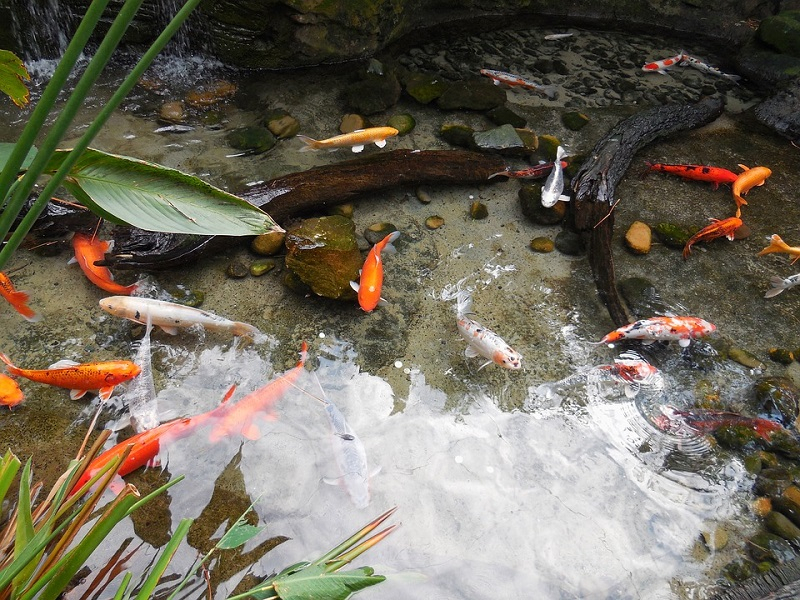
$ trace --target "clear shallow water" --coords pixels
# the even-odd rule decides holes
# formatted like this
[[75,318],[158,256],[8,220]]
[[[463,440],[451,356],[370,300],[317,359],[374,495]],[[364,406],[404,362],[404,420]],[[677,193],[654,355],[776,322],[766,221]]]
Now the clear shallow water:
[[[215,407],[231,384],[238,384],[235,401],[293,365],[302,339],[310,343],[309,367],[363,442],[373,475],[369,508],[355,509],[345,490],[322,480],[337,476],[328,423],[319,401],[296,389],[277,404],[278,420],[261,422],[260,440],[227,439],[213,445],[202,434],[176,442],[162,459],[162,467],[128,477],[144,492],[178,473],[187,476],[164,500],[124,527],[90,563],[96,572],[128,537],[140,549],[127,560],[128,569],[142,572],[181,517],[198,519],[172,568],[179,574],[252,503],[266,531],[244,550],[211,566],[220,599],[248,572],[263,576],[328,549],[392,505],[402,526],[359,561],[390,577],[363,597],[510,598],[674,598],[681,588],[701,590],[721,558],[692,554],[699,533],[721,524],[742,532],[754,527],[747,508],[750,482],[738,459],[717,453],[705,441],[658,433],[649,420],[665,404],[689,406],[708,382],[730,403],[745,395],[754,374],[730,361],[700,371],[674,346],[653,353],[664,383],[628,398],[622,385],[587,374],[593,366],[613,362],[620,352],[593,344],[613,326],[598,301],[585,258],[532,254],[526,244],[537,235],[555,236],[558,229],[530,225],[519,212],[516,183],[429,189],[434,202],[423,206],[405,190],[391,190],[356,204],[356,230],[388,219],[404,232],[395,255],[385,258],[387,306],[367,316],[352,306],[285,292],[275,274],[233,281],[222,274],[230,259],[249,255],[238,247],[181,270],[151,276],[157,287],[181,285],[207,293],[203,309],[257,325],[270,339],[256,346],[240,347],[221,336],[195,331],[153,335],[154,369],[162,418],[201,413]],[[762,299],[770,273],[793,274],[785,257],[754,257],[769,234],[798,235],[798,151],[732,111],[715,127],[648,146],[641,159],[680,162],[770,164],[775,174],[764,187],[753,191],[745,215],[754,235],[745,240],[698,246],[688,261],[661,245],[643,258],[615,250],[619,278],[641,274],[655,281],[667,306],[715,321],[720,334],[762,356],[770,345],[796,346],[798,295],[789,291],[772,301]],[[96,147],[184,169],[233,191],[277,175],[351,157],[345,153],[299,153],[297,140],[283,141],[267,155],[233,158],[224,141],[225,130],[257,121],[261,106],[284,106],[301,121],[303,133],[333,135],[343,110],[337,93],[350,80],[347,67],[309,72],[237,76],[241,92],[220,110],[222,127],[200,126],[188,134],[156,134],[158,104],[181,91],[154,96],[139,90],[98,139]],[[65,262],[69,253],[47,259],[22,251],[15,258],[17,286],[30,291],[45,319],[30,326],[7,309],[0,310],[0,347],[22,366],[42,367],[62,357],[83,360],[134,356],[130,326],[99,311],[97,301],[105,295]],[[16,411],[0,415],[2,438],[20,455],[33,455],[37,475],[54,478],[79,443],[97,405],[69,401],[66,392],[23,382],[29,400]],[[729,192],[655,175],[639,180],[635,164],[618,190],[623,200],[615,210],[618,236],[633,219],[700,224],[733,210]],[[473,288],[475,316],[523,354],[523,371],[513,374],[466,359],[455,326],[453,291],[458,285]],[[534,130],[559,134],[577,152],[588,151],[607,128],[636,107],[599,108],[586,104],[592,121],[581,134],[564,131],[557,106],[511,91],[508,102],[527,115]],[[490,125],[476,113],[441,113],[403,99],[396,112],[411,111],[419,124],[411,135],[389,142],[393,148],[445,148],[436,133],[444,121],[463,120],[483,129]],[[624,47],[619,35],[582,32],[581,43]],[[474,198],[486,202],[491,216],[482,222],[468,220],[467,209]],[[679,73],[653,83],[677,91],[691,73]],[[432,233],[422,223],[432,213],[445,217],[445,227]],[[116,426],[124,411],[105,411],[102,426]],[[292,538],[266,552],[258,543],[282,536]],[[312,395],[320,392],[308,373],[298,383]],[[671,46],[658,44],[642,61],[659,57]],[[463,69],[483,67],[483,57],[475,54]],[[86,107],[86,118],[103,96],[100,92]],[[124,394],[120,389],[110,405],[119,410]],[[186,596],[199,597],[203,586],[198,582]],[[767,362],[766,373],[781,373],[783,368]],[[81,597],[91,578],[69,596]],[[126,284],[137,275],[118,273]],[[737,556],[734,541],[725,552]]]

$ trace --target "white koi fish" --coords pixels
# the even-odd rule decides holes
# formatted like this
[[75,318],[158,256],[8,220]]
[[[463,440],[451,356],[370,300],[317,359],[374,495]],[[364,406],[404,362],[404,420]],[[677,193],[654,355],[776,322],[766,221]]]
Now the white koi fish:
[[506,85],[510,87],[518,87],[530,90],[547,97],[552,100],[557,98],[558,94],[557,86],[551,85],[543,85],[533,81],[511,73],[490,69],[480,69],[480,74],[490,78],[495,85]]
[[459,333],[468,344],[464,354],[469,358],[480,356],[489,359],[480,366],[479,370],[490,364],[494,363],[508,369],[517,370],[521,368],[521,355],[510,347],[506,342],[495,333],[469,317],[471,313],[471,297],[469,292],[465,290],[459,292],[457,296],[457,326]]
[[175,303],[148,298],[129,296],[111,296],[99,300],[100,307],[107,312],[115,316],[128,319],[145,325],[149,317],[153,325],[159,327],[168,334],[175,335],[178,328],[183,328],[198,324],[211,331],[229,332],[236,336],[245,336],[251,338],[261,335],[257,328],[249,324],[228,319],[209,312]]
[[681,49],[680,53],[674,56],[648,63],[642,66],[642,70],[646,72],[655,72],[666,75],[668,69],[677,65],[682,65],[685,60],[685,55]]
[[128,385],[123,398],[127,403],[130,419],[130,423],[135,432],[139,433],[157,427],[160,423],[157,412],[157,398],[153,378],[151,356],[151,341],[150,336],[152,328],[151,318],[147,317],[146,322],[146,332],[140,341],[134,362],[141,370],[139,376],[133,379]]
[[784,278],[773,276],[770,280],[772,288],[765,293],[764,298],[771,298],[779,294],[785,290],[800,284],[800,273]]
[[544,207],[549,208],[553,206],[559,201],[569,201],[570,197],[563,194],[564,182],[564,177],[562,165],[562,160],[566,155],[564,148],[559,145],[557,149],[557,155],[552,169],[542,189],[541,198],[541,202]]
[[598,343],[607,344],[611,347],[618,341],[633,339],[647,341],[677,341],[681,347],[688,347],[692,340],[713,333],[716,329],[715,325],[698,317],[688,316],[656,316],[648,319],[643,319],[621,327],[605,335]]
[[738,75],[726,73],[715,67],[704,62],[697,58],[684,53],[682,55],[682,63],[701,71],[707,73],[717,76],[723,77],[735,82],[739,81],[742,78]]
[[399,131],[395,128],[391,127],[371,127],[373,128],[361,129],[348,133],[321,140],[316,140],[307,136],[297,134],[297,137],[304,142],[305,146],[301,148],[301,152],[318,150],[323,149],[334,150],[344,147],[350,147],[354,153],[358,153],[364,150],[366,144],[373,143],[378,147],[382,148],[386,146],[386,139],[398,135]]
[[573,36],[573,33],[558,33],[556,34],[549,34],[544,36],[544,39],[550,41],[555,41],[568,38]]

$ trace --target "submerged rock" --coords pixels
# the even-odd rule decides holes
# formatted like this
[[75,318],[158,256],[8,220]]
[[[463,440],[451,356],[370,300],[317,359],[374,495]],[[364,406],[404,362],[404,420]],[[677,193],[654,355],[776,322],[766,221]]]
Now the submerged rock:
[[791,426],[797,418],[800,407],[800,390],[786,377],[764,377],[756,382],[754,392],[758,411],[780,422],[785,426]]
[[583,113],[575,111],[570,111],[562,115],[562,122],[566,127],[572,131],[578,131],[584,127],[589,121],[589,117]]
[[518,195],[522,212],[531,222],[540,225],[555,225],[561,222],[566,215],[567,203],[558,201],[553,207],[544,207],[541,202],[541,194],[542,186],[539,182],[530,184],[523,184],[520,188]]
[[266,127],[254,126],[236,128],[229,132],[226,137],[226,141],[232,148],[253,154],[259,154],[267,151],[273,148],[277,141],[274,135]]
[[405,113],[403,114],[394,115],[387,120],[387,125],[398,130],[398,135],[402,136],[411,132],[416,125],[416,120],[409,114]]
[[488,217],[488,209],[486,205],[478,201],[473,201],[470,207],[469,213],[471,218],[475,220],[480,220],[484,219]]
[[455,83],[448,87],[437,100],[438,107],[443,110],[489,110],[506,103],[506,91],[487,81],[478,79]]
[[518,153],[525,150],[525,145],[515,129],[512,125],[508,124],[496,128],[484,131],[474,133],[473,138],[475,146],[481,150],[490,151],[508,152],[509,151]]
[[285,265],[295,275],[317,295],[333,299],[352,299],[355,295],[350,286],[350,281],[357,280],[362,261],[362,257],[357,245],[354,222],[341,216],[329,216],[304,220],[299,225],[288,230],[286,237],[287,254]]
[[508,124],[516,128],[524,128],[527,123],[526,118],[518,114],[505,105],[502,105],[487,111],[486,116],[494,123],[498,125],[504,125]]
[[440,75],[413,72],[406,74],[403,79],[406,93],[419,103],[427,104],[438,98],[442,95],[449,85],[444,81]]
[[757,35],[759,39],[781,53],[800,57],[800,10],[787,10],[762,20],[757,31]]
[[629,250],[635,254],[646,254],[651,250],[652,237],[652,233],[650,228],[647,224],[640,221],[634,221],[625,234],[625,243]]
[[377,114],[390,108],[396,104],[400,97],[402,88],[395,74],[391,72],[381,76],[369,74],[365,79],[348,87],[344,95],[344,99],[347,106],[356,112],[366,115]]
[[390,234],[398,230],[392,223],[386,222],[382,222],[380,223],[375,223],[367,227],[364,232],[365,239],[372,245],[376,244]]
[[254,253],[263,256],[271,256],[277,253],[283,248],[285,239],[285,232],[270,232],[259,235],[254,238],[251,243],[251,248]]
[[300,130],[300,122],[292,116],[286,111],[282,109],[276,109],[268,112],[265,116],[264,122],[269,131],[279,139],[287,139],[296,135]]

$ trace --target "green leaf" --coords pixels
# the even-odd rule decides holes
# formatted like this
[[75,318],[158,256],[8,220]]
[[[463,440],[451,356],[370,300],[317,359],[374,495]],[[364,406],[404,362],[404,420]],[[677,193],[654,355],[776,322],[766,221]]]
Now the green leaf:
[[0,505],[2,504],[9,489],[21,465],[21,461],[8,449],[0,462]]
[[[0,171],[4,168],[15,146],[15,143],[0,143]],[[36,147],[31,147],[20,168],[24,171],[30,165],[37,152]]]
[[[237,236],[256,235],[280,229],[269,215],[240,198],[208,184],[195,177],[167,167],[128,157],[110,154],[89,148],[83,153],[69,173],[64,185],[76,198],[104,218],[152,231],[192,234]],[[58,150],[48,165],[47,171],[55,172],[70,151]]]
[[242,545],[260,533],[266,526],[258,527],[237,521],[232,528],[227,531],[215,546],[220,549],[233,549]]
[[370,567],[364,567],[350,571],[326,572],[323,565],[316,565],[282,578],[278,577],[273,581],[274,588],[282,600],[292,600],[304,598],[324,598],[328,600],[345,600],[353,593],[386,580],[384,576],[374,574],[374,570]]
[[30,76],[22,61],[12,52],[5,50],[0,50],[0,91],[4,92],[17,106],[21,108],[28,104],[30,97],[29,90],[23,81],[30,81]]

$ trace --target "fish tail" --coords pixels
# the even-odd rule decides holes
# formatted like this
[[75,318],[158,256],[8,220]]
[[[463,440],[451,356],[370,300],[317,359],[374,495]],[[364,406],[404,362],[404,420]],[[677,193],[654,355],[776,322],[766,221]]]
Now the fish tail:
[[764,298],[771,298],[778,295],[786,289],[786,287],[783,279],[777,276],[773,276],[770,278],[770,282],[773,287],[765,293]]
[[456,310],[458,316],[464,316],[472,313],[472,298],[469,290],[461,290],[457,293],[456,300]]
[[553,100],[558,99],[558,87],[555,85],[549,85],[539,88],[542,93],[547,96],[548,99]]
[[19,375],[22,370],[15,366],[11,361],[4,353],[0,352],[0,361],[6,364],[9,373],[13,375]]
[[400,237],[401,233],[400,231],[396,231],[389,235],[387,240],[382,250],[383,252],[394,253],[396,252],[396,247],[392,244]]
[[500,171],[492,174],[487,177],[487,179],[491,179],[495,177],[503,175],[509,178],[512,176],[510,174],[507,168],[506,170]]
[[8,301],[17,312],[30,322],[37,322],[41,319],[41,315],[39,315],[26,304],[29,300],[29,295],[23,291],[15,291],[8,295]]
[[255,339],[258,336],[262,335],[259,329],[254,326],[247,323],[241,322],[234,322],[232,329],[233,334],[236,336],[243,336],[251,339]]
[[759,256],[764,255],[771,253],[785,252],[788,251],[789,247],[782,239],[779,235],[773,234],[770,239],[770,244],[765,248],[761,250],[758,254]]
[[323,146],[320,141],[314,139],[305,135],[297,134],[296,137],[302,141],[306,145],[300,149],[301,152],[312,151],[320,150]]

